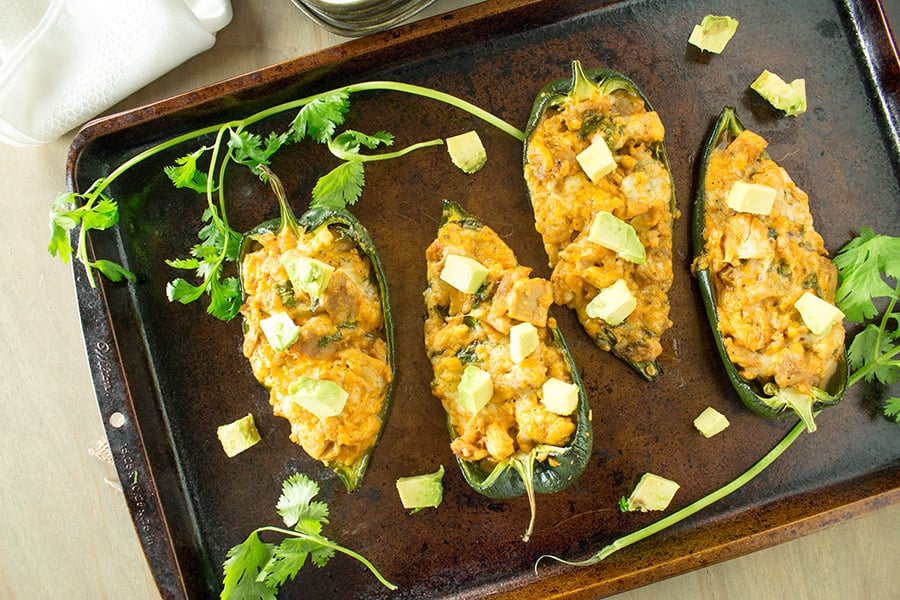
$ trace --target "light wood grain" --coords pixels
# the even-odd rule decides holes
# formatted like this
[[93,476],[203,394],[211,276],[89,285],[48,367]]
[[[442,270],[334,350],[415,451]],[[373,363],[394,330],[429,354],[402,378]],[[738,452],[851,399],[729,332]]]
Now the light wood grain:
[[[3,184],[0,242],[0,416],[4,425],[0,438],[0,598],[11,599],[152,599],[160,597],[139,545],[113,469],[96,449],[104,434],[90,380],[78,317],[71,270],[44,251],[48,240],[47,213],[56,193],[64,189],[65,158],[72,132],[59,141],[36,148],[14,148],[0,145],[0,180]],[[617,600],[695,599],[714,600],[797,598],[795,599],[900,598],[900,585],[895,566],[900,556],[900,506],[893,506],[760,552],[618,595]],[[315,27],[286,0],[234,1],[234,20],[220,33],[215,48],[191,60],[108,111],[128,109],[345,41]],[[471,3],[459,0],[435,4],[422,17]]]

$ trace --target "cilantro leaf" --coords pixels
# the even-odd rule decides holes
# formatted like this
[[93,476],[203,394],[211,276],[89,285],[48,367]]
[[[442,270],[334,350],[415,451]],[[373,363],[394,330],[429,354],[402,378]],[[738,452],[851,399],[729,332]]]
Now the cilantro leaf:
[[362,147],[373,150],[382,145],[392,146],[394,137],[390,134],[383,131],[378,132],[372,135],[366,134],[353,130],[348,130],[343,132],[329,141],[328,146],[331,152],[337,156],[346,160],[353,160],[359,153]]
[[68,263],[73,252],[68,233],[80,223],[81,215],[75,206],[75,193],[60,193],[51,207],[50,216],[51,238],[48,248],[49,253],[60,258],[63,262]]
[[136,281],[136,277],[133,273],[117,263],[104,259],[98,259],[90,264],[111,281],[116,282],[126,279],[132,282]]
[[319,492],[319,486],[312,480],[299,472],[284,481],[281,495],[276,505],[276,509],[288,527],[292,527],[305,521],[311,521],[313,524],[307,523],[304,528],[314,528],[316,523],[319,527],[311,532],[317,534],[321,532],[321,524],[328,522],[328,508],[326,504],[321,502],[312,502],[312,498]]
[[900,239],[881,235],[875,235],[870,227],[861,227],[859,236],[846,245],[834,258],[834,262],[838,269],[840,283],[836,295],[838,306],[852,322],[861,322],[875,316],[878,311],[871,299],[894,296],[894,291],[884,280],[882,276],[884,270],[889,277],[900,278]]
[[264,582],[258,581],[258,577],[274,554],[275,546],[261,541],[258,536],[258,531],[253,531],[244,542],[233,547],[227,552],[225,561],[223,565],[223,590],[221,594],[221,599],[276,599],[276,590],[270,587]]
[[264,140],[261,136],[245,131],[230,130],[230,137],[228,143],[233,152],[233,158],[235,162],[246,166],[257,175],[261,174],[260,165],[268,166],[272,155],[282,146],[287,137],[272,133]]
[[312,191],[312,197],[311,208],[318,207],[342,208],[348,205],[353,205],[360,197],[365,183],[364,166],[362,162],[353,161],[343,163],[319,179]]
[[88,229],[104,230],[114,225],[118,222],[118,208],[116,203],[112,200],[101,196],[98,202],[94,205],[92,209],[83,212],[81,219],[82,226]]
[[885,416],[891,417],[900,425],[900,397],[893,397],[885,400],[884,412]]
[[202,147],[194,152],[180,158],[176,159],[176,165],[172,165],[164,167],[164,172],[172,182],[176,188],[186,188],[191,189],[199,193],[206,193],[208,185],[208,173],[198,168],[197,161],[210,147]]
[[195,245],[190,249],[191,258],[167,259],[166,263],[171,267],[182,270],[194,270],[201,283],[194,285],[181,278],[176,278],[167,284],[166,291],[169,301],[177,301],[183,304],[188,304],[197,300],[206,292],[209,296],[208,313],[219,320],[229,321],[239,313],[241,302],[240,281],[235,277],[223,276],[225,263],[237,261],[240,248],[241,234],[227,227],[214,210],[207,208],[201,218],[206,224],[197,232],[201,243]]
[[896,348],[889,337],[882,334],[879,327],[874,324],[869,324],[861,331],[855,335],[848,349],[848,359],[850,367],[856,372],[866,367],[865,379],[870,382],[873,378],[886,385],[894,384],[900,375],[900,370],[897,369],[896,361],[886,360]]
[[287,134],[293,142],[299,142],[308,136],[320,143],[324,143],[332,137],[338,126],[344,124],[345,116],[349,109],[349,94],[345,91],[336,91],[336,92],[317,98],[302,107],[292,122]]
[[[70,238],[70,232],[80,225],[82,229],[82,237],[91,230],[104,230],[114,226],[119,220],[118,206],[115,201],[101,194],[88,198],[84,195],[73,193],[64,193],[58,195],[50,211],[51,238],[48,247],[49,254],[60,258],[64,262],[68,262],[75,251],[78,258],[86,267],[89,281],[93,284],[93,270],[95,269],[112,281],[117,283],[123,279],[135,281],[135,275],[118,263],[104,259],[90,261],[86,249],[79,244],[77,252],[73,249]],[[85,200],[81,206],[76,205],[78,200]]]

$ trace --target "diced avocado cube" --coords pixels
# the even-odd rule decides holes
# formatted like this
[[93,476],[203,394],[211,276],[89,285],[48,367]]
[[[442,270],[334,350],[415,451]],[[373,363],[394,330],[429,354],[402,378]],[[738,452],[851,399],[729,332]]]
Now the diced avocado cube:
[[328,380],[311,378],[302,375],[299,379],[289,384],[288,389],[289,399],[322,420],[341,414],[344,408],[349,394],[335,382]]
[[247,414],[246,416],[231,423],[219,426],[217,429],[217,435],[223,448],[227,457],[231,458],[251,447],[260,441],[260,437],[252,414]]
[[621,511],[636,511],[645,512],[653,510],[663,510],[667,508],[680,486],[675,482],[648,472],[643,475],[628,498],[622,498],[620,505]]
[[307,293],[312,300],[319,299],[326,288],[335,269],[330,265],[319,260],[302,255],[296,252],[288,251],[283,254],[280,260],[286,271],[293,287],[297,290],[301,290]]
[[488,273],[488,269],[477,261],[469,257],[453,254],[448,254],[440,275],[440,279],[462,292],[469,294],[475,293],[485,283]]
[[482,168],[486,162],[487,158],[486,151],[479,136],[476,131],[473,130],[459,135],[450,137],[446,139],[447,148],[453,164],[469,175],[474,173]]
[[721,53],[736,31],[738,24],[737,19],[727,16],[706,15],[699,25],[695,25],[689,38],[688,42],[702,50],[717,54]]
[[727,418],[721,413],[712,407],[706,407],[693,422],[695,427],[704,437],[709,438],[719,433],[728,427],[730,424]]
[[840,323],[844,317],[844,313],[834,305],[809,292],[804,292],[804,294],[796,301],[794,305],[798,310],[805,325],[809,328],[812,333],[819,335],[827,334],[835,324]]
[[436,472],[426,474],[397,478],[396,487],[404,509],[411,509],[413,514],[424,508],[432,507],[436,508],[441,504],[443,495],[442,478],[444,474],[444,469],[442,464]]
[[726,199],[726,204],[735,211],[764,215],[770,214],[777,194],[777,190],[769,186],[737,180],[731,187]]
[[539,345],[539,340],[537,328],[532,324],[527,322],[523,322],[512,326],[509,333],[510,337],[510,357],[514,364],[518,364],[532,353]]
[[459,384],[457,390],[460,403],[466,410],[473,414],[477,414],[490,400],[493,395],[493,386],[491,377],[489,373],[473,365],[469,365],[464,370]]
[[598,182],[615,169],[617,165],[613,156],[607,144],[601,135],[595,135],[592,140],[589,146],[576,155],[576,159],[579,164],[585,173],[592,182]]
[[573,413],[577,407],[579,396],[578,386],[573,383],[568,383],[554,377],[552,377],[542,384],[542,396],[541,401],[548,410],[559,415],[565,416]]
[[795,79],[789,85],[777,75],[767,70],[763,70],[759,77],[749,86],[764,98],[774,107],[785,112],[786,116],[795,116],[804,113],[807,109],[805,79]]
[[617,325],[625,320],[637,307],[637,300],[631,292],[623,279],[618,279],[614,284],[600,291],[585,308],[586,314],[591,318],[601,318],[610,325]]
[[298,340],[301,328],[297,326],[289,314],[285,312],[277,312],[259,321],[260,327],[270,345],[275,352],[282,352],[291,346]]
[[646,252],[638,237],[636,232],[631,225],[606,211],[599,211],[593,220],[588,235],[588,240],[592,242],[603,246],[615,252],[624,259],[637,264],[644,264],[646,260]]

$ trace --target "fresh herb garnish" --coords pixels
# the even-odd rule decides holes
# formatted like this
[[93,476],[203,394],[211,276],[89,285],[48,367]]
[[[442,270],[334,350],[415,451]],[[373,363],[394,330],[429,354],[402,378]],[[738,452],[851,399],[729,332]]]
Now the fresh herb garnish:
[[[357,560],[370,570],[386,588],[393,590],[397,587],[383,577],[371,562],[361,555],[330,540],[321,534],[324,525],[328,523],[329,509],[325,502],[311,500],[319,491],[319,484],[300,473],[296,473],[283,482],[282,493],[275,507],[288,529],[274,526],[266,526],[255,529],[245,540],[228,551],[223,566],[223,589],[221,595],[222,600],[233,598],[274,599],[280,587],[289,580],[293,580],[309,558],[318,567],[324,567],[337,551]],[[285,536],[279,544],[263,542],[258,535],[265,532],[277,533]]]
[[[876,379],[883,385],[895,384],[900,376],[900,312],[895,311],[900,291],[900,238],[875,234],[870,227],[862,227],[858,236],[845,246],[833,259],[838,269],[840,284],[837,291],[838,306],[845,314],[846,320],[861,324],[868,322],[854,337],[848,349],[848,360],[852,372],[847,383],[852,384],[862,379],[870,383]],[[885,400],[884,414],[900,424],[900,397],[892,397]],[[873,300],[885,298],[888,302],[878,321],[870,321],[880,313]],[[894,280],[893,288],[887,281]]]
[[[55,202],[50,214],[51,236],[48,252],[66,262],[74,255],[85,268],[90,285],[95,286],[94,270],[99,271],[113,282],[136,277],[124,267],[106,259],[89,260],[85,238],[89,230],[104,230],[114,226],[119,218],[117,203],[108,195],[107,189],[120,176],[136,165],[161,152],[210,135],[215,135],[215,142],[188,153],[163,170],[176,187],[192,189],[207,196],[207,202],[198,244],[190,250],[191,258],[167,260],[172,267],[194,271],[200,282],[194,285],[179,277],[168,284],[167,293],[170,300],[187,304],[196,301],[206,293],[210,297],[208,312],[219,319],[229,320],[238,314],[240,295],[236,279],[226,274],[224,266],[235,259],[240,233],[229,227],[225,206],[225,190],[221,188],[228,165],[233,163],[245,166],[263,179],[271,158],[283,146],[309,138],[327,145],[332,154],[343,161],[319,180],[313,190],[313,205],[329,207],[352,205],[359,197],[365,182],[364,163],[398,157],[414,150],[444,143],[441,139],[415,144],[395,152],[366,155],[361,150],[392,145],[393,137],[383,131],[370,135],[350,130],[335,135],[349,109],[349,98],[352,93],[368,91],[392,91],[425,97],[458,108],[496,127],[520,141],[524,140],[524,133],[496,116],[460,98],[429,88],[392,81],[371,81],[352,85],[281,104],[258,112],[245,118],[209,126],[177,136],[141,152],[96,181],[85,192],[62,194]],[[281,133],[271,132],[265,137],[250,131],[250,127],[270,117],[293,110],[299,110],[287,130]],[[76,247],[72,247],[71,232],[80,226]]]
[[112,281],[119,281],[125,278],[131,281],[135,281],[135,276],[128,270],[114,262],[101,259],[91,261],[87,255],[84,239],[90,230],[105,230],[115,225],[118,221],[118,208],[114,201],[99,192],[80,205],[77,204],[78,194],[66,193],[58,195],[50,211],[51,238],[48,248],[49,254],[59,257],[65,264],[71,259],[73,252],[69,236],[76,227],[80,226],[77,248],[74,252],[77,259],[86,267],[88,278],[92,286],[95,285],[93,270],[97,270]]

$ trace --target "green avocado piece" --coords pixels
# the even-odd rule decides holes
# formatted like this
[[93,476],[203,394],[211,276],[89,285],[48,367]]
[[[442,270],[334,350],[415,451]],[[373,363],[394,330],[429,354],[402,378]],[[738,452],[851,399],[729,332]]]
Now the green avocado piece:
[[593,218],[588,237],[589,241],[599,244],[615,252],[624,259],[637,264],[646,264],[646,252],[638,237],[634,228],[626,222],[605,211],[601,211]]
[[402,503],[405,509],[412,509],[411,515],[424,508],[432,507],[436,508],[441,504],[443,495],[442,478],[444,474],[444,468],[442,464],[437,471],[433,473],[397,478],[396,487]]
[[349,394],[335,382],[328,380],[323,380],[302,376],[288,386],[288,394],[291,400],[323,420],[329,417],[336,416],[342,412]]
[[252,414],[247,414],[246,416],[231,423],[219,426],[217,429],[217,435],[227,456],[230,458],[235,456],[259,442],[261,438],[255,425],[254,419]]

